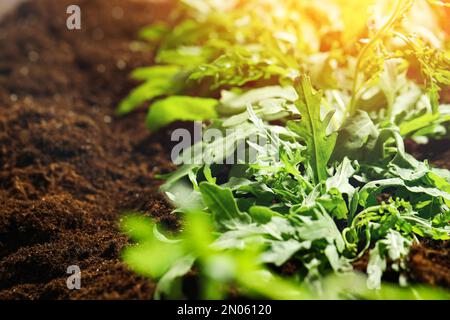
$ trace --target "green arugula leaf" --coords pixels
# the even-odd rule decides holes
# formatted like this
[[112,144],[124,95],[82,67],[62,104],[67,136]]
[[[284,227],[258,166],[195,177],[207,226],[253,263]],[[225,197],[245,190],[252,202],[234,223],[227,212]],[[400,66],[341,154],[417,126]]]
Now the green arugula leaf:
[[228,115],[236,114],[245,111],[249,105],[255,106],[262,101],[276,98],[280,98],[286,101],[292,102],[292,103],[298,100],[298,95],[294,88],[290,86],[285,87],[277,86],[270,86],[251,90],[241,94],[238,94],[231,91],[223,91],[218,110],[221,114]]
[[169,26],[164,23],[156,23],[142,29],[139,34],[139,37],[144,40],[151,42],[157,42],[163,40],[165,36],[166,37],[170,30]]
[[343,194],[347,194],[351,198],[355,192],[356,188],[350,184],[349,179],[352,178],[359,169],[359,164],[356,162],[352,163],[346,156],[336,169],[335,175],[327,179],[326,184],[327,191],[334,189],[338,190]]
[[180,288],[176,294],[175,291],[175,287],[176,281],[186,275],[193,267],[196,259],[190,255],[185,257],[181,258],[174,263],[166,273],[162,276],[157,285],[155,293],[155,299],[160,300],[163,296],[180,297],[181,299],[182,295]]
[[288,123],[288,127],[299,135],[306,143],[308,151],[306,155],[308,164],[312,174],[313,180],[317,183],[324,181],[328,178],[327,167],[336,142],[337,134],[333,133],[327,136],[327,128],[334,113],[329,113],[323,121],[320,116],[321,112],[321,93],[315,93],[312,87],[310,80],[307,76],[302,76],[298,90],[301,92],[302,100],[296,104],[299,111],[302,116],[302,120],[298,121],[292,121]]
[[131,112],[145,103],[155,98],[168,94],[172,93],[172,82],[170,78],[158,78],[149,80],[136,88],[122,101],[118,107],[117,112],[119,115],[123,115],[127,114]]
[[311,241],[326,239],[331,244],[335,244],[339,252],[344,251],[345,245],[342,236],[333,220],[320,204],[313,207],[303,207],[293,212],[293,218],[298,225],[296,228],[298,234],[301,239]]
[[254,221],[260,224],[266,224],[271,221],[271,219],[275,216],[281,216],[280,214],[274,211],[267,207],[261,206],[252,206],[249,211],[250,216],[251,216]]
[[217,114],[215,108],[218,102],[214,99],[189,97],[187,96],[172,96],[163,100],[157,101],[150,106],[147,118],[147,125],[150,130],[154,131],[175,121],[195,121],[208,120],[217,118]]
[[262,262],[269,263],[273,264],[279,267],[286,263],[296,253],[301,249],[308,249],[312,246],[310,241],[303,241],[303,242],[293,239],[290,239],[282,241],[269,241],[269,248],[263,253],[261,258]]
[[371,151],[375,146],[376,140],[379,135],[379,131],[374,124],[367,113],[363,111],[358,111],[354,116],[347,118],[341,129],[339,130],[336,145],[340,146],[334,149],[333,156],[334,161],[342,161],[346,156],[351,160],[365,160],[372,156]]
[[230,189],[225,189],[210,183],[204,182],[199,185],[204,202],[211,211],[216,222],[223,227],[229,229],[233,227],[237,221],[243,223],[248,223],[252,220],[249,215],[240,211]]
[[172,65],[157,65],[155,66],[138,68],[133,71],[131,75],[133,79],[142,81],[149,80],[162,79],[166,80],[168,78],[170,79],[176,76],[180,71],[180,67]]
[[394,263],[398,263],[400,259],[406,257],[409,252],[409,247],[411,246],[411,242],[405,238],[398,232],[394,230],[390,230],[384,239],[379,240],[375,245],[375,248],[371,250],[367,270],[368,275],[367,284],[369,289],[380,289],[382,276],[387,267],[387,258],[391,259]]

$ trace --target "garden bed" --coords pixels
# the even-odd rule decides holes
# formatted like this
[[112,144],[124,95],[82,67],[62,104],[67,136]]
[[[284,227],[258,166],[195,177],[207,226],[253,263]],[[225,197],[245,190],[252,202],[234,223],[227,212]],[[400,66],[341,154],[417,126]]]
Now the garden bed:
[[[118,222],[123,212],[136,211],[153,218],[175,231],[179,223],[171,213],[170,207],[158,191],[159,182],[154,175],[173,170],[166,141],[170,141],[169,128],[157,134],[150,134],[143,121],[145,110],[122,118],[115,118],[115,107],[135,84],[129,80],[129,72],[137,67],[150,64],[152,58],[148,52],[132,50],[131,44],[140,28],[157,18],[165,18],[171,5],[146,1],[101,0],[71,1],[38,0],[28,2],[6,17],[0,25],[0,179],[0,299],[122,299],[152,298],[154,283],[128,270],[119,257],[128,240],[118,229]],[[429,242],[412,247],[409,262],[409,278],[416,282],[450,288],[449,242]],[[417,158],[427,159],[439,166],[450,168],[450,142],[440,141],[421,147],[409,142],[408,147]],[[67,5],[75,3],[81,5],[83,14],[82,31],[68,31],[65,26]],[[71,265],[79,265],[82,271],[82,289],[71,291],[66,288],[66,268]],[[362,271],[365,266],[364,259],[355,265]]]

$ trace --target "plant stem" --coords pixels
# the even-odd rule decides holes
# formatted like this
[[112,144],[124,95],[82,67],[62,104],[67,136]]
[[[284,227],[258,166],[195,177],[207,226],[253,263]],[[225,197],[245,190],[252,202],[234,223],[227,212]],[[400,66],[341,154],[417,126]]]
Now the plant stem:
[[393,13],[387,22],[378,30],[374,36],[370,41],[361,51],[358,56],[356,65],[354,73],[352,89],[352,95],[350,103],[347,110],[347,114],[351,116],[356,112],[356,99],[360,90],[358,80],[362,62],[363,62],[363,59],[370,49],[377,44],[379,39],[381,39],[383,35],[385,35],[397,20],[402,12],[403,0],[396,0],[396,7]]

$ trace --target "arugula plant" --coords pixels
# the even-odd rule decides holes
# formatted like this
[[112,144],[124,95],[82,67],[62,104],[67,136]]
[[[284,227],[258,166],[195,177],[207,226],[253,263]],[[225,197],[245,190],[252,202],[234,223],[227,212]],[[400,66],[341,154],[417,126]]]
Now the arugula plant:
[[[239,288],[238,294],[258,298],[285,299],[418,299],[449,299],[449,294],[443,290],[432,289],[418,286],[402,288],[389,284],[384,284],[380,290],[374,291],[367,288],[365,276],[354,273],[344,273],[327,276],[321,279],[321,290],[319,291],[303,283],[281,277],[267,267],[266,260],[272,259],[264,248],[265,243],[260,240],[264,237],[274,237],[291,229],[282,220],[271,223],[272,230],[254,223],[243,227],[248,231],[239,233],[242,234],[253,231],[253,240],[246,239],[247,250],[243,250],[231,242],[240,241],[238,233],[226,235],[221,234],[215,230],[212,217],[200,211],[188,211],[185,216],[186,222],[182,233],[175,237],[171,237],[162,233],[156,224],[142,216],[130,215],[123,220],[122,228],[139,244],[126,248],[123,255],[128,264],[143,275],[159,279],[155,292],[155,298],[185,298],[182,278],[194,268],[202,281],[195,298],[218,299],[229,297],[230,287]],[[282,254],[283,250],[294,246],[288,242],[279,242],[280,247],[276,250]]]
[[[176,120],[210,121],[209,127],[224,131],[230,128],[244,128],[226,137],[228,147],[222,149],[222,139],[206,145],[202,140],[184,152],[188,155],[199,149],[210,158],[213,153],[216,164],[185,164],[177,171],[163,178],[167,181],[161,188],[186,220],[186,226],[176,240],[169,240],[150,222],[137,218],[128,219],[123,228],[140,244],[125,250],[124,260],[140,273],[159,279],[157,296],[180,297],[180,278],[195,267],[198,271],[204,287],[203,296],[209,298],[223,297],[228,286],[235,286],[245,294],[274,298],[325,298],[327,283],[342,283],[326,275],[351,276],[352,263],[365,255],[369,257],[366,285],[352,292],[328,291],[331,297],[367,298],[407,297],[406,291],[381,284],[382,276],[388,265],[398,272],[401,286],[408,286],[406,261],[410,246],[423,238],[450,240],[450,172],[419,161],[406,153],[403,140],[410,137],[420,141],[445,135],[450,118],[449,105],[439,103],[439,92],[450,84],[448,45],[437,24],[431,24],[426,37],[419,37],[407,29],[415,23],[414,10],[438,10],[439,2],[397,0],[392,8],[386,1],[374,2],[374,12],[390,12],[387,19],[372,17],[368,28],[354,20],[361,30],[348,30],[351,4],[342,5],[339,0],[331,0],[322,6],[306,1],[253,0],[222,5],[214,1],[197,2],[184,0],[174,12],[174,25],[157,24],[142,30],[141,37],[158,48],[154,66],[137,69],[132,77],[143,82],[119,105],[119,114],[131,112],[147,101],[151,102],[146,124],[154,131]],[[246,141],[252,133],[275,143],[271,147],[259,153],[255,161],[227,166],[222,162],[236,152],[236,143]],[[295,264],[297,272],[287,280],[273,271],[287,263]],[[358,42],[365,32],[369,37],[355,47],[347,44]],[[248,152],[259,147],[249,142],[246,146]]]

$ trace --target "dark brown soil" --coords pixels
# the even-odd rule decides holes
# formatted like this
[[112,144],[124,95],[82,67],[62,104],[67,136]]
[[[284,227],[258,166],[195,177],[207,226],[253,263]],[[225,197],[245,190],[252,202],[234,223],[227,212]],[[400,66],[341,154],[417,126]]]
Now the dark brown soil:
[[[140,211],[161,221],[169,227],[176,228],[178,222],[171,214],[168,206],[157,192],[158,182],[153,175],[172,169],[161,144],[164,133],[152,137],[144,126],[142,112],[121,120],[114,118],[114,108],[120,99],[132,86],[127,76],[134,67],[151,63],[153,57],[147,52],[134,52],[130,50],[130,42],[135,39],[137,30],[157,17],[165,17],[169,6],[151,4],[147,1],[95,0],[78,1],[46,0],[35,0],[20,6],[15,14],[7,18],[0,27],[0,298],[52,299],[75,298],[152,298],[153,284],[127,270],[120,260],[120,251],[128,241],[116,228],[123,211]],[[81,31],[68,31],[65,26],[67,4],[80,4],[83,16]],[[69,265],[80,265],[82,272],[82,290],[69,291],[66,287],[66,270]]]
[[[145,110],[121,119],[114,117],[114,107],[133,85],[127,76],[133,68],[151,63],[152,57],[147,51],[132,51],[130,46],[139,28],[158,18],[164,18],[170,10],[170,5],[141,0],[34,0],[21,6],[0,24],[0,299],[146,299],[152,297],[154,284],[128,270],[120,259],[121,249],[129,242],[117,228],[121,213],[128,211],[138,211],[155,218],[169,228],[176,229],[179,221],[170,214],[170,208],[157,191],[159,183],[153,176],[173,169],[167,158],[168,130],[152,136],[146,129],[144,123]],[[450,286],[450,265],[448,255],[448,243],[441,248],[426,243],[414,248],[410,260],[411,278],[420,282]],[[68,4],[78,4],[83,9],[82,31],[68,31],[65,26],[66,8]],[[80,265],[82,272],[82,289],[71,291],[66,288],[67,268],[71,265]],[[448,167],[450,145],[439,151],[434,161]]]

